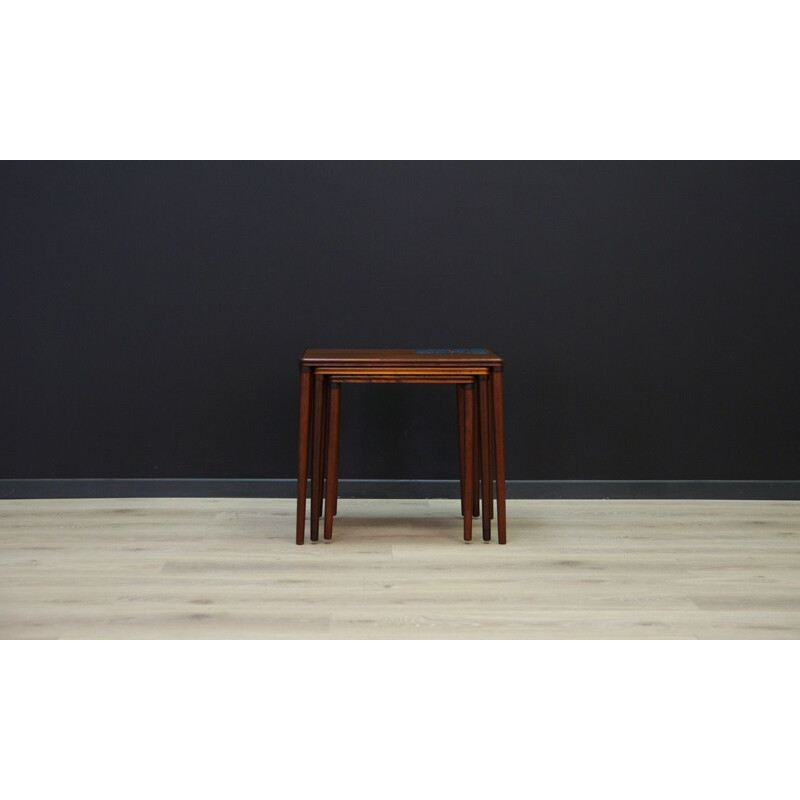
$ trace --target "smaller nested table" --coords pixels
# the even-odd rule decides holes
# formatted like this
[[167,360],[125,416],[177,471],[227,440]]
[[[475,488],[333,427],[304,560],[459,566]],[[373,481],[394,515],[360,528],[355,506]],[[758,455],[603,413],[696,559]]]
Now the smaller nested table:
[[450,350],[376,349],[308,349],[300,359],[300,403],[298,449],[297,516],[296,544],[304,544],[308,473],[311,477],[310,539],[317,542],[324,501],[324,538],[330,541],[337,502],[339,431],[339,418],[342,383],[449,383],[457,386],[461,506],[464,522],[464,541],[472,539],[472,517],[483,513],[483,538],[488,541],[491,537],[493,478],[496,488],[498,543],[506,543],[505,483],[502,379],[504,360],[487,349]]

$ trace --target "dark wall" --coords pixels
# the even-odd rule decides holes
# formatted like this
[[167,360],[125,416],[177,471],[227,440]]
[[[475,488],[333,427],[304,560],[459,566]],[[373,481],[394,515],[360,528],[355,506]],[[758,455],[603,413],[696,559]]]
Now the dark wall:
[[[506,357],[507,470],[511,479],[795,479],[800,471],[800,226],[800,166],[795,163],[102,163],[5,163],[0,166],[0,368],[0,478],[164,477],[291,477],[295,468],[297,360],[304,347],[490,347]],[[343,398],[342,477],[454,478],[456,471],[454,393],[450,387],[347,386]]]

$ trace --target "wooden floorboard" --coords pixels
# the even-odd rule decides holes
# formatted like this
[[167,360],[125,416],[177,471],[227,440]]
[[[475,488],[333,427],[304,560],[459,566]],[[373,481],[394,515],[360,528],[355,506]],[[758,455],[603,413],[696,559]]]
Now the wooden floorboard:
[[0,500],[0,637],[7,639],[50,638],[107,639],[332,639],[800,639],[800,503],[791,501],[632,500],[517,500],[508,502],[508,544],[463,541],[457,500],[340,500],[333,541],[295,546],[293,499],[188,498]]

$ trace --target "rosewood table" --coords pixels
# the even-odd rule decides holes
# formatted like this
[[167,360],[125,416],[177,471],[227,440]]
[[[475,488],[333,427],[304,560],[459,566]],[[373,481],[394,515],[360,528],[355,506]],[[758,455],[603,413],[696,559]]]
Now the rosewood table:
[[324,500],[324,539],[331,540],[333,519],[337,509],[339,422],[342,383],[449,383],[457,386],[461,498],[465,541],[471,541],[472,520],[483,508],[483,539],[490,540],[492,512],[492,477],[496,485],[498,542],[505,545],[506,534],[502,375],[504,360],[492,351],[483,349],[455,350],[384,350],[308,349],[300,359],[300,401],[298,451],[297,516],[296,543],[304,544],[308,477],[311,473],[311,541],[317,541]]

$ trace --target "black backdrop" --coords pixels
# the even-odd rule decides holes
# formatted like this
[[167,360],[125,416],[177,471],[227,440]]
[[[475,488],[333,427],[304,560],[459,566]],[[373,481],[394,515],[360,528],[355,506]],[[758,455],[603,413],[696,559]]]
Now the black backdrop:
[[[507,467],[510,480],[789,480],[800,474],[799,166],[795,163],[534,163],[435,162],[7,163],[0,165],[2,205],[0,478],[290,478],[295,470],[297,358],[305,347],[491,347],[506,358]],[[343,392],[342,478],[456,478],[454,392],[449,387],[346,387]]]

